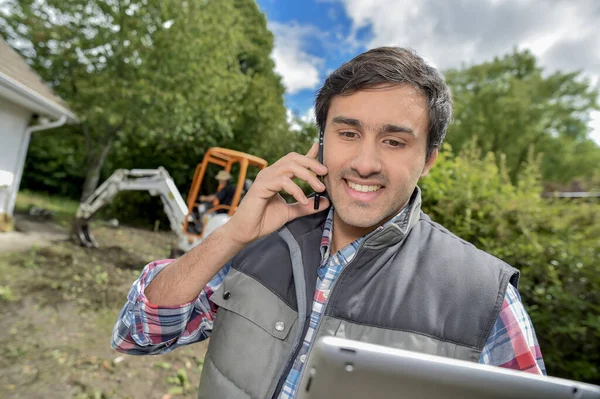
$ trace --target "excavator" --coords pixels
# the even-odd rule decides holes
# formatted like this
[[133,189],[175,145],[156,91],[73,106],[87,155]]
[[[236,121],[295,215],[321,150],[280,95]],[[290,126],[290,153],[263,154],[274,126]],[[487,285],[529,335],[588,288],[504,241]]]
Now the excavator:
[[[241,200],[253,181],[246,179],[249,167],[255,167],[260,171],[269,165],[264,159],[238,151],[213,146],[206,152],[202,162],[197,165],[186,202],[166,169],[162,167],[155,169],[118,169],[91,194],[78,208],[73,223],[73,237],[80,245],[93,248],[99,246],[90,229],[90,220],[101,208],[111,202],[120,191],[148,191],[150,195],[160,197],[172,231],[177,235],[178,241],[171,251],[171,257],[178,257],[198,244],[218,227],[226,223],[235,212]],[[198,201],[200,189],[210,163],[217,165],[230,173],[233,166],[239,164],[239,172],[231,205],[221,204],[217,200],[209,204]],[[220,183],[217,190],[223,189],[225,183]]]

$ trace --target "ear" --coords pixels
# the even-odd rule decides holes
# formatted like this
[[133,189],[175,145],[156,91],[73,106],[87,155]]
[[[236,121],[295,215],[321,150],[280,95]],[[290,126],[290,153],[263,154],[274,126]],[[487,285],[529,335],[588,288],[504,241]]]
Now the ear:
[[431,155],[429,157],[426,161],[422,172],[420,177],[422,178],[422,177],[426,176],[435,163],[437,159],[438,153],[438,148],[435,148]]

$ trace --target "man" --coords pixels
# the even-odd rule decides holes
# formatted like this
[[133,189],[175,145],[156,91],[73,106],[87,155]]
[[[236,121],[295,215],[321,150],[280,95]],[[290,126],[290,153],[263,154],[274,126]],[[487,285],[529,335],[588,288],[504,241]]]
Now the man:
[[[317,123],[324,132],[324,163],[317,162],[317,146],[313,146],[306,155],[288,154],[260,173],[232,219],[180,259],[150,263],[133,286],[113,332],[113,347],[131,354],[161,353],[211,336],[198,397],[202,398],[293,398],[306,370],[312,347],[319,337],[331,335],[543,374],[544,366],[533,329],[517,292],[518,271],[457,237],[428,218],[420,209],[421,199],[417,183],[434,164],[451,116],[451,95],[441,75],[409,49],[383,47],[363,53],[331,73],[318,93],[315,106]],[[292,179],[304,180],[317,192],[327,190],[331,202],[322,196],[317,210]],[[287,191],[298,202],[288,205],[278,193]],[[324,185],[316,176],[324,176]]]
[[[226,205],[230,206],[232,204],[234,195],[235,195],[236,186],[229,183],[231,179],[231,174],[224,170],[218,172],[215,178],[223,188],[215,194],[207,195],[200,195],[199,200],[203,202],[211,202],[218,199],[220,205]],[[228,210],[221,210],[226,213]]]

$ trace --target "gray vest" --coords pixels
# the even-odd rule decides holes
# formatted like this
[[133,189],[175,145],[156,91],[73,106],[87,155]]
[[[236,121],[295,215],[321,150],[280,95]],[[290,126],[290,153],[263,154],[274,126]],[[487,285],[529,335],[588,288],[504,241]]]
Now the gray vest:
[[[429,219],[420,209],[420,194],[417,188],[411,202],[410,209],[395,223],[368,235],[360,246],[354,259],[343,269],[331,290],[315,339],[324,336],[336,336],[425,353],[477,362],[490,331],[498,316],[508,283],[517,284],[519,275],[517,270],[459,238]],[[307,328],[321,259],[320,244],[327,211],[290,222],[278,232],[258,240],[234,257],[228,277],[210,299],[219,307],[204,364],[198,398],[272,398],[277,396],[299,350]]]

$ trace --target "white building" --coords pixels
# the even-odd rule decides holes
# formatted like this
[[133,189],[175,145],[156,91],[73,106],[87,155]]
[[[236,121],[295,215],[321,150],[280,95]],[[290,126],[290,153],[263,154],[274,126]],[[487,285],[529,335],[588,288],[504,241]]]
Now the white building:
[[0,231],[6,231],[12,228],[13,213],[31,134],[35,132],[54,128],[69,122],[75,122],[76,118],[63,101],[55,95],[49,87],[43,82],[38,74],[30,68],[23,58],[16,52],[0,37]]

